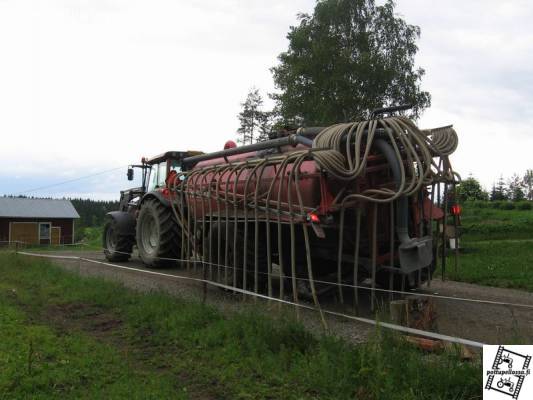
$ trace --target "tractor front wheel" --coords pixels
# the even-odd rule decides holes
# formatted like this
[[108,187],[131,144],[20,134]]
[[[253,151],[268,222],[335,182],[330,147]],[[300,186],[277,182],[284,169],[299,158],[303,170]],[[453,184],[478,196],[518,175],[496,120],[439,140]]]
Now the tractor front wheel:
[[181,237],[181,230],[173,214],[171,209],[155,199],[150,199],[143,203],[140,210],[137,222],[136,230],[137,244],[139,255],[144,264],[150,267],[156,267],[175,266],[180,255]]
[[131,257],[132,249],[134,242],[133,236],[119,233],[117,227],[117,223],[113,218],[105,224],[103,234],[103,246],[106,259],[113,262],[126,261]]

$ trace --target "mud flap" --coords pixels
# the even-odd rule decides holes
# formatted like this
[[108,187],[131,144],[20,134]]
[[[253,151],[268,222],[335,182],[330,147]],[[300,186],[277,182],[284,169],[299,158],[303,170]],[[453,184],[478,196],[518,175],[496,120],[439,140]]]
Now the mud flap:
[[407,242],[400,244],[399,249],[400,262],[401,270],[407,274],[427,267],[431,264],[433,255],[432,250],[432,239],[429,235],[421,238],[414,238]]

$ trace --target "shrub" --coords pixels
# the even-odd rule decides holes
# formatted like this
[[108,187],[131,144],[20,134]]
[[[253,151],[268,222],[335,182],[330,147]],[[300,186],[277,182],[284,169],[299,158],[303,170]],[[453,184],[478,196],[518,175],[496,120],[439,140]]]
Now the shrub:
[[522,201],[524,202],[519,202],[516,204],[517,208],[517,209],[522,210],[531,210],[533,207],[532,208],[532,203],[527,201]]
[[503,202],[503,204],[499,207],[502,209],[507,210],[511,210],[515,209],[515,204],[511,202]]
[[489,207],[490,203],[486,201],[481,200],[477,200],[467,204],[470,206],[476,208],[485,208]]
[[500,209],[504,203],[503,201],[494,201],[492,202],[491,203],[491,207],[496,209]]

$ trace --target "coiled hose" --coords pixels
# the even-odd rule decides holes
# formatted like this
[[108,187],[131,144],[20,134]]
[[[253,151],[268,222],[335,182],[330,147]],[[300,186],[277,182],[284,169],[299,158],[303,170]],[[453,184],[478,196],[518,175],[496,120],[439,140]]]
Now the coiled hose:
[[457,148],[458,142],[457,134],[451,126],[430,130],[422,131],[416,127],[412,121],[404,117],[390,117],[381,119],[333,125],[323,130],[318,134],[313,142],[313,149],[323,149],[313,153],[313,158],[323,170],[337,179],[345,181],[352,181],[364,173],[368,158],[376,139],[385,140],[391,145],[400,167],[400,179],[395,190],[387,189],[368,189],[354,196],[359,199],[373,202],[384,203],[391,202],[402,196],[410,196],[419,191],[422,186],[430,184],[438,176],[453,177],[453,171],[442,171],[438,168],[432,169],[435,165],[432,157],[437,156],[446,157]]

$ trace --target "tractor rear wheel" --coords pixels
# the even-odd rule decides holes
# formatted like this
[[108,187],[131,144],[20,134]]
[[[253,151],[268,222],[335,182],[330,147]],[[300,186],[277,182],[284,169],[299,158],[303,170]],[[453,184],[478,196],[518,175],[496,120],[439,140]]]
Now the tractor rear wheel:
[[170,208],[164,205],[159,200],[151,199],[144,202],[141,207],[138,218],[136,228],[137,245],[140,257],[144,264],[150,267],[156,267],[175,266],[180,255],[181,239],[181,230]]
[[134,237],[130,235],[124,235],[119,233],[117,229],[117,223],[114,219],[110,219],[104,226],[103,237],[103,246],[106,259],[113,262],[126,261],[131,257],[132,249],[134,242]]

